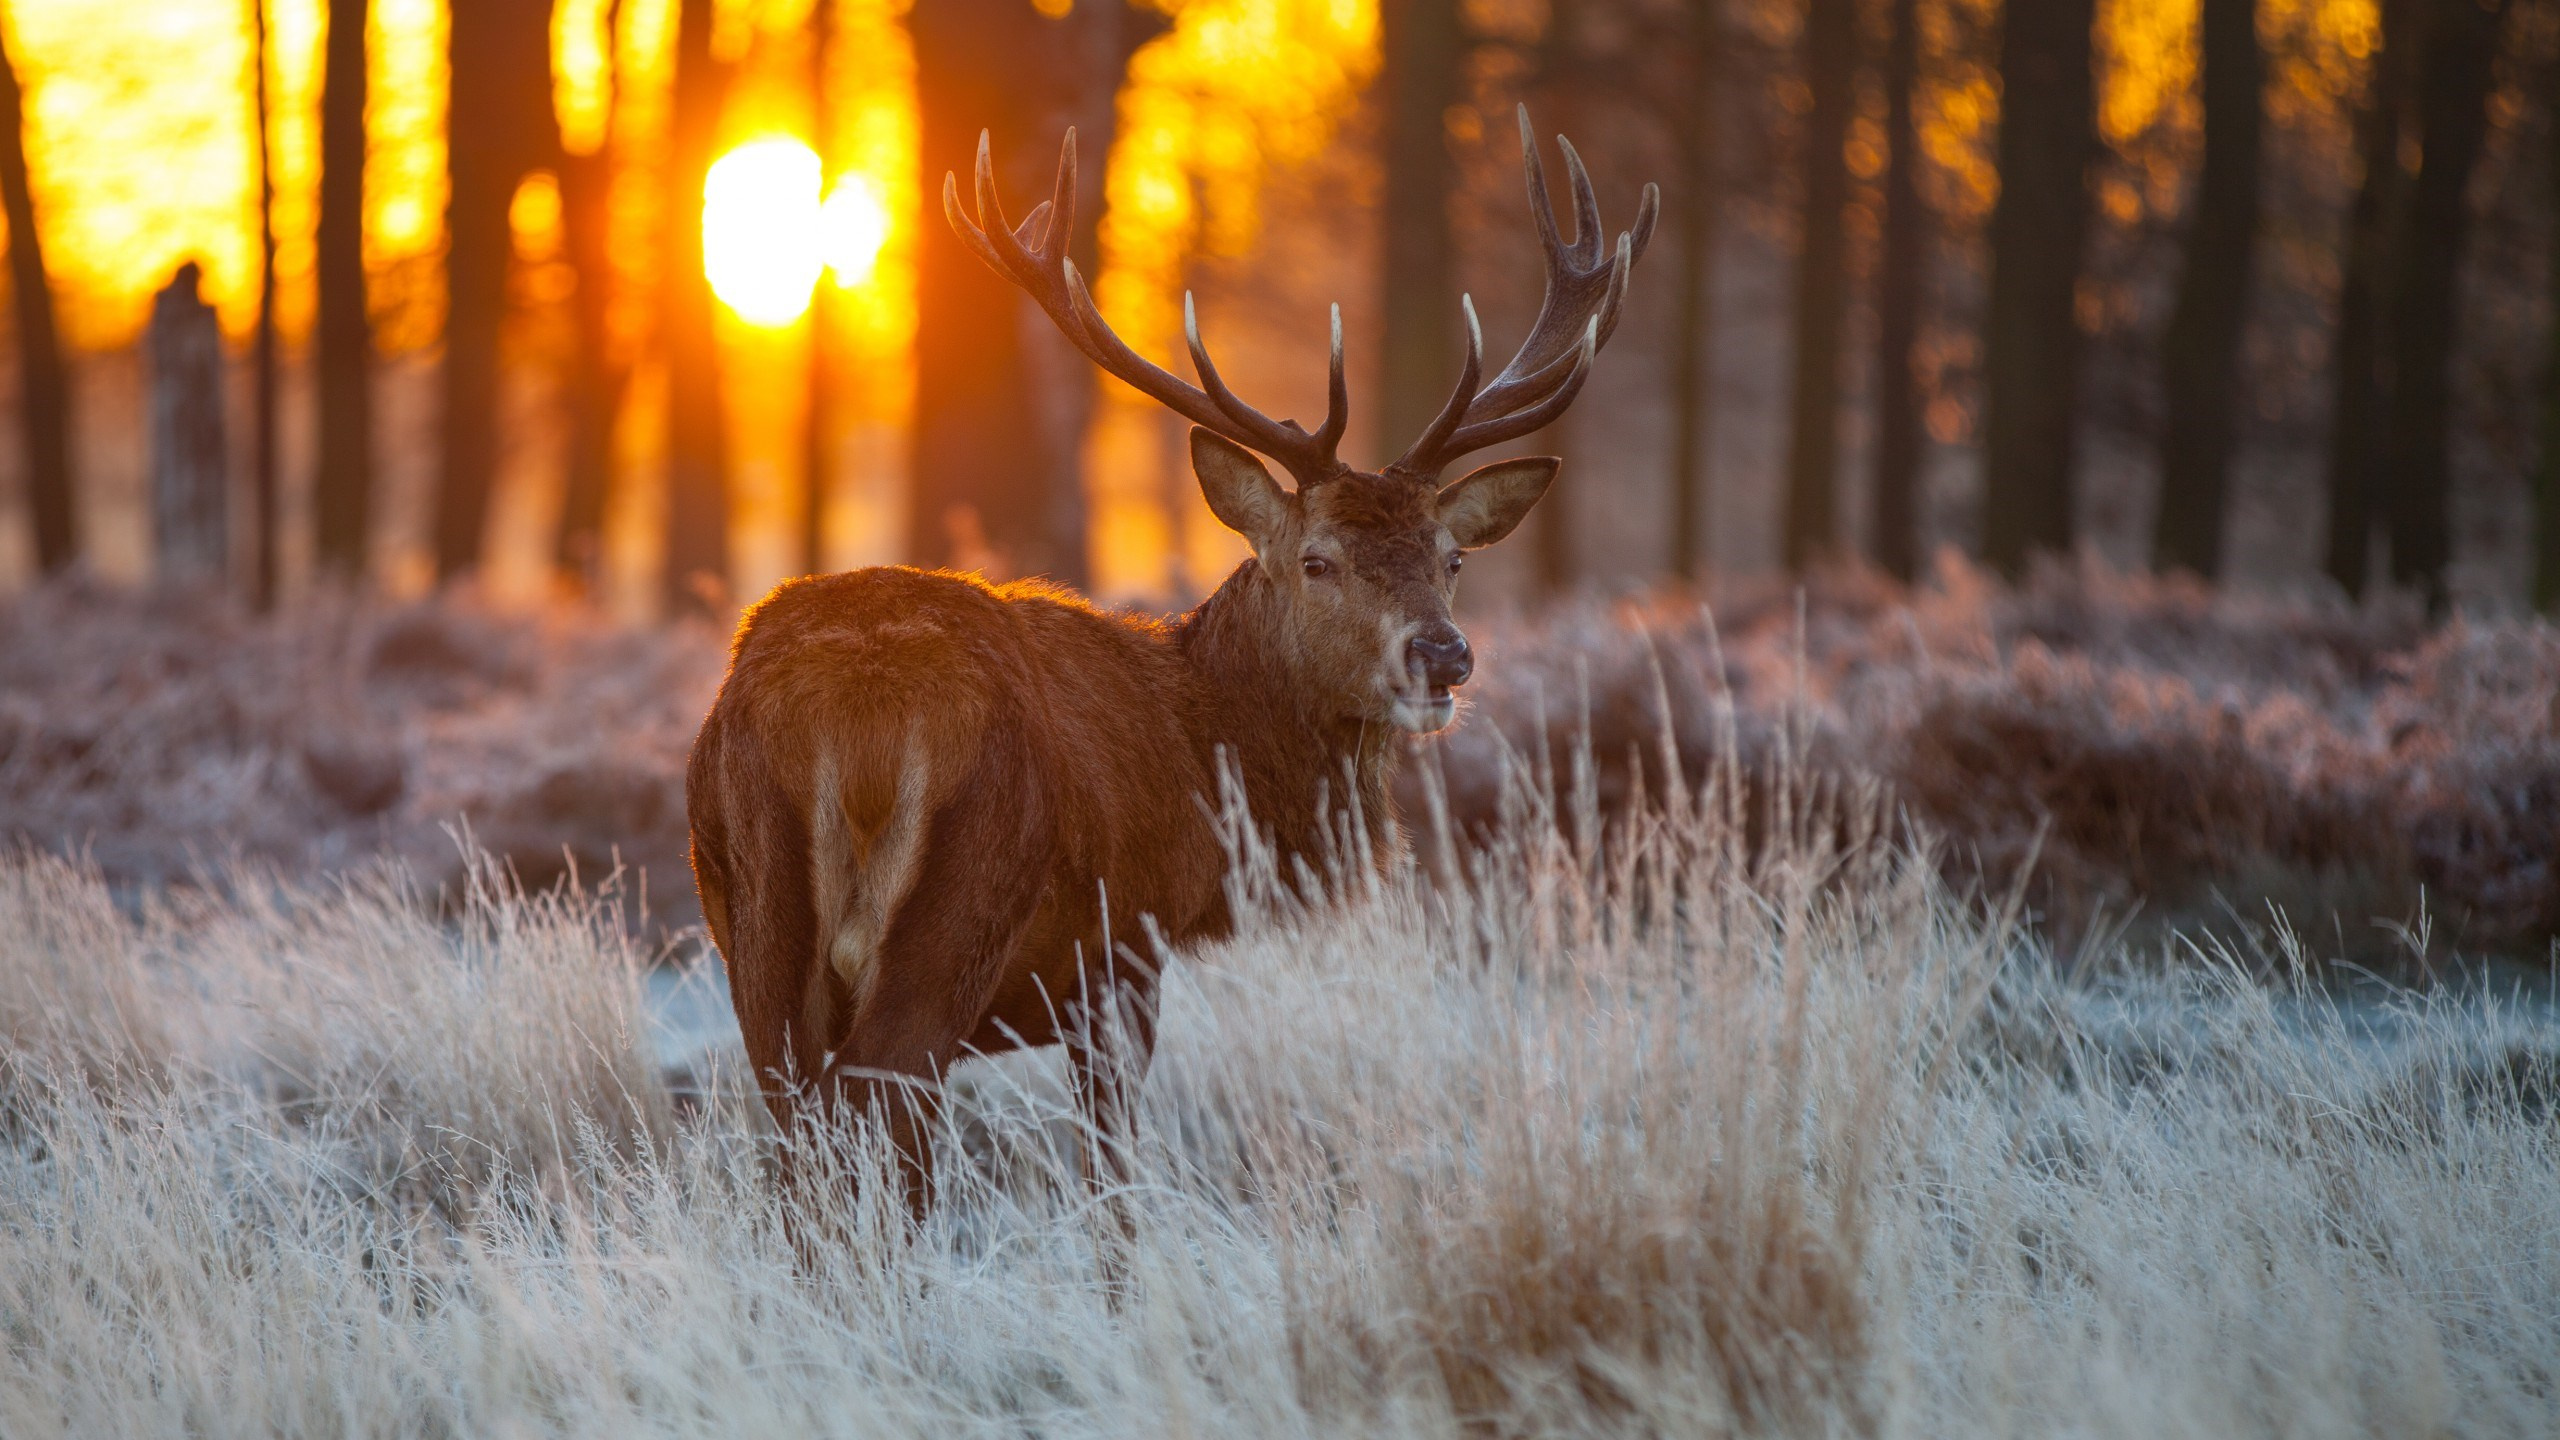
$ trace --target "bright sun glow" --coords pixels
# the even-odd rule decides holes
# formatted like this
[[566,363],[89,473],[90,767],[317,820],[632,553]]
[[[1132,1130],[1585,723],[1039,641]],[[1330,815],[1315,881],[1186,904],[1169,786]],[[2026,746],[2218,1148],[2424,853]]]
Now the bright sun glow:
[[812,148],[796,139],[776,138],[743,144],[716,161],[706,180],[704,219],[705,264],[716,295],[743,319],[758,325],[783,326],[805,315],[813,287],[822,270],[832,270],[838,287],[851,288],[870,280],[890,229],[889,213],[876,188],[862,175],[843,176],[822,205],[818,201],[820,166]]
[[704,188],[703,236],[706,270],[716,295],[742,318],[757,325],[785,326],[804,314],[822,265],[820,249],[819,161],[812,148],[797,139],[780,138],[748,142],[723,156],[709,169]]
[[839,288],[850,288],[868,281],[889,235],[890,215],[876,188],[859,174],[842,176],[823,205],[820,220],[821,253]]

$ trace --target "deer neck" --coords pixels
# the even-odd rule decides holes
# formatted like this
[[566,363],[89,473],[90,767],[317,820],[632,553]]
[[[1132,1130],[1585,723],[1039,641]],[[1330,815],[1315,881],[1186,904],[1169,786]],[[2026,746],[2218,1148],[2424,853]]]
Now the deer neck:
[[1399,732],[1386,723],[1329,715],[1310,707],[1294,679],[1280,635],[1280,600],[1256,561],[1249,559],[1177,626],[1177,644],[1203,684],[1205,729],[1197,738],[1206,750],[1224,749],[1240,779],[1256,825],[1268,828],[1287,848],[1315,844],[1327,824],[1338,825],[1346,807],[1345,788],[1356,794],[1360,816],[1382,860],[1397,829],[1390,788]]

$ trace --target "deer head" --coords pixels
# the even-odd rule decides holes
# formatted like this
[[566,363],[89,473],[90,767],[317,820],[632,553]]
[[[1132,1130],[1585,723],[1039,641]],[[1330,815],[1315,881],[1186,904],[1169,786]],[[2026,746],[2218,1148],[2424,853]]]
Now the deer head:
[[[1200,385],[1187,383],[1135,352],[1105,325],[1068,253],[1078,166],[1072,129],[1064,140],[1054,193],[1016,228],[1005,222],[984,134],[976,157],[976,218],[963,213],[956,176],[946,175],[943,203],[952,228],[984,261],[1029,294],[1076,347],[1107,372],[1195,423],[1189,442],[1195,472],[1214,515],[1251,542],[1251,589],[1302,698],[1342,718],[1389,723],[1418,734],[1443,728],[1455,713],[1453,691],[1471,675],[1472,655],[1449,610],[1464,553],[1505,538],[1547,491],[1561,463],[1551,456],[1495,461],[1443,487],[1439,477],[1458,457],[1531,434],[1565,413],[1618,320],[1631,268],[1651,237],[1659,191],[1646,185],[1635,225],[1607,245],[1592,184],[1572,145],[1558,136],[1573,192],[1575,235],[1561,238],[1526,108],[1518,114],[1530,204],[1545,256],[1545,294],[1538,317],[1513,359],[1489,383],[1482,378],[1482,336],[1470,298],[1461,298],[1466,348],[1457,386],[1438,416],[1400,457],[1376,471],[1356,470],[1336,457],[1348,416],[1340,309],[1333,307],[1328,413],[1317,430],[1270,418],[1239,399],[1221,379],[1201,338],[1194,305],[1185,297],[1185,338]],[[1281,487],[1256,453],[1287,469],[1295,489]]]

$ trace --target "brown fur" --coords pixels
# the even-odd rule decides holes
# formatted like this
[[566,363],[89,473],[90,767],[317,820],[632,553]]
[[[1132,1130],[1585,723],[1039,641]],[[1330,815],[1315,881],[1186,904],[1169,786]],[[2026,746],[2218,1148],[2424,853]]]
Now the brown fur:
[[[747,614],[686,772],[693,863],[711,932],[725,959],[745,1044],[769,1107],[788,1133],[810,1105],[856,1104],[886,1119],[921,1178],[927,1161],[916,1124],[938,1075],[963,1052],[1068,1041],[1081,1095],[1105,1122],[1116,1106],[1109,1074],[1142,1071],[1151,1039],[1152,967],[1109,965],[1103,933],[1125,947],[1148,920],[1177,947],[1225,933],[1224,855],[1211,823],[1221,764],[1231,766],[1254,818],[1286,851],[1313,851],[1348,782],[1379,857],[1399,844],[1387,777],[1399,713],[1412,700],[1402,646],[1423,626],[1447,627],[1458,541],[1440,511],[1478,476],[1438,493],[1419,481],[1355,474],[1297,496],[1281,490],[1245,451],[1206,440],[1198,462],[1214,502],[1239,517],[1259,552],[1193,612],[1172,622],[1103,611],[1058,588],[890,566],[785,583]],[[1123,1004],[1125,1056],[1095,1042],[1086,1002],[1104,996]],[[1524,511],[1554,467],[1503,462]],[[1453,522],[1481,536],[1486,487]]]

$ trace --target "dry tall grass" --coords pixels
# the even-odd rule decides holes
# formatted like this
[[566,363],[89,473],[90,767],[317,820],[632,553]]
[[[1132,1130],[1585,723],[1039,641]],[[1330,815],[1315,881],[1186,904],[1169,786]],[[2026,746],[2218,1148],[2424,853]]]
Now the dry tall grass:
[[1559,805],[1515,784],[1500,829],[1458,875],[1365,874],[1309,905],[1238,828],[1239,937],[1174,967],[1161,1054],[1129,1137],[1127,1286],[1115,1292],[1096,1257],[1118,1227],[1074,1180],[1072,1127],[1046,1056],[962,1067],[940,1206],[909,1234],[873,1147],[845,1145],[842,1185],[809,1190],[831,1242],[801,1264],[728,1048],[678,1067],[709,1093],[676,1094],[650,1045],[642,970],[605,902],[478,885],[456,918],[387,880],[305,888],[243,876],[159,908],[117,909],[96,872],[38,856],[0,866],[0,1434],[1615,1435],[2548,1435],[2560,1428],[2560,1167],[2550,1010],[2440,997],[2344,1010],[2309,988],[2262,988],[2229,965],[2057,969],[1886,835],[1875,795],[1789,783],[1751,838],[1731,760],[1609,827],[1587,766]]

